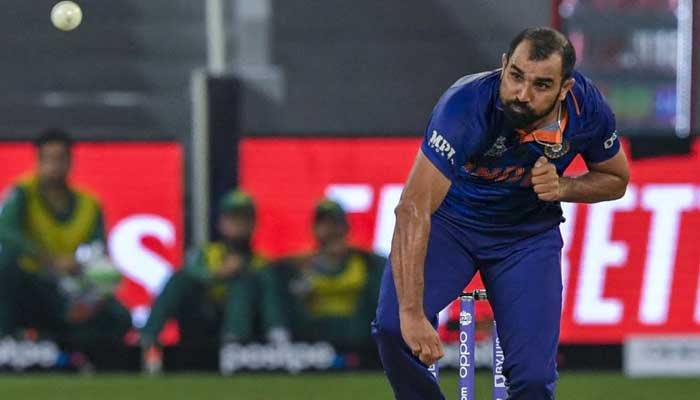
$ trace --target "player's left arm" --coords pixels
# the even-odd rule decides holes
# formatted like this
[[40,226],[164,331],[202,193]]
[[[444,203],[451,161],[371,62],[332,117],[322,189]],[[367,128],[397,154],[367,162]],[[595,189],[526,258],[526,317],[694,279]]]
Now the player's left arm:
[[532,169],[532,181],[533,189],[537,194],[539,199],[545,201],[563,201],[568,202],[591,203],[618,199],[624,195],[629,179],[629,166],[624,152],[621,147],[615,155],[607,160],[595,163],[587,161],[589,171],[581,175],[573,177],[559,177],[555,165],[551,163],[544,157],[539,158]]
[[532,181],[533,189],[542,201],[560,201],[586,203],[593,203],[618,199],[624,195],[630,177],[628,162],[617,135],[615,117],[612,111],[600,93],[592,87],[590,96],[597,96],[595,119],[598,126],[594,135],[588,146],[580,153],[588,166],[588,172],[574,177],[559,177],[555,166],[544,157],[539,158],[532,170]]
[[587,162],[588,172],[578,176],[572,177],[559,177],[559,187],[558,200],[569,202],[592,203],[613,200],[620,198],[625,194],[626,188],[629,181],[629,168],[626,156],[622,148],[620,148],[616,155],[606,161],[595,163]]

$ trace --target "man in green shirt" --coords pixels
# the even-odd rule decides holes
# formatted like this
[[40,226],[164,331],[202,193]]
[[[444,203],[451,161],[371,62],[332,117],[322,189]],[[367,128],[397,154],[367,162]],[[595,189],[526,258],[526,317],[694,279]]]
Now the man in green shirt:
[[211,343],[213,338],[219,338],[221,343],[232,342],[243,343],[264,340],[286,340],[287,332],[281,313],[277,290],[266,260],[252,249],[251,242],[256,220],[254,203],[249,195],[238,189],[225,194],[220,202],[217,229],[221,240],[205,245],[189,258],[183,267],[172,275],[153,305],[148,321],[141,331],[141,343],[144,350],[144,369],[150,373],[160,372],[161,364],[161,353],[158,347],[158,336],[168,318],[175,317],[179,323],[182,343],[194,344]]
[[[102,211],[97,199],[88,193],[69,184],[68,179],[72,157],[72,142],[67,133],[59,130],[49,130],[42,133],[35,143],[38,163],[36,172],[21,178],[8,195],[0,211],[0,335],[14,335],[21,329],[32,328],[50,335],[60,342],[73,347],[86,347],[122,343],[124,335],[131,325],[131,317],[128,311],[111,296],[110,283],[93,280],[93,262],[100,259],[101,269],[107,259],[104,253],[106,239]],[[99,272],[101,276],[110,275],[112,279],[118,279],[118,273],[113,268],[111,274]]]
[[347,240],[349,227],[346,215],[339,203],[324,198],[316,206],[313,227],[313,231],[318,247],[317,251],[280,260],[276,271],[280,276],[282,286],[290,300],[288,313],[291,317],[292,334],[295,340],[308,341],[327,341],[334,345],[372,349],[374,345],[370,332],[370,323],[374,317],[383,268],[386,260],[381,256],[350,246]]

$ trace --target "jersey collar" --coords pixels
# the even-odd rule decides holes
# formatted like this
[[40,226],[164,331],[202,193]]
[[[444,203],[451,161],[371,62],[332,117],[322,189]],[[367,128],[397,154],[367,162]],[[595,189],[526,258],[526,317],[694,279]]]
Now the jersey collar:
[[568,112],[565,104],[561,104],[562,110],[560,125],[555,121],[542,128],[530,132],[520,129],[516,129],[520,143],[525,143],[537,140],[541,142],[554,144],[561,143],[563,138],[563,133],[566,128],[568,121]]

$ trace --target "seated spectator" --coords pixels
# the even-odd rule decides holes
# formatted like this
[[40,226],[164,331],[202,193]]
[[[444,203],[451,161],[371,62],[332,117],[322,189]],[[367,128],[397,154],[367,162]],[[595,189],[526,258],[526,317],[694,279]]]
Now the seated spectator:
[[72,348],[82,349],[99,345],[122,344],[124,335],[131,326],[131,314],[111,294],[120,274],[112,267],[105,253],[106,236],[101,206],[92,195],[71,185],[68,181],[72,157],[72,143],[67,133],[59,130],[47,130],[35,141],[38,164],[36,172],[21,179],[6,198],[0,213],[0,335],[15,335],[23,329],[35,329]]
[[325,199],[318,203],[315,212],[313,231],[318,248],[315,252],[290,257],[279,261],[279,266],[276,270],[280,275],[286,294],[290,298],[289,305],[290,324],[294,339],[302,341],[326,341],[335,345],[359,348],[372,348],[373,342],[370,333],[370,323],[374,317],[382,273],[386,259],[375,254],[350,246],[347,241],[349,227],[345,212],[337,202]]
[[204,246],[187,260],[186,264],[172,275],[153,305],[148,321],[141,331],[141,343],[144,350],[144,370],[151,373],[159,372],[162,364],[158,341],[159,334],[167,319],[175,317],[179,324],[182,344],[212,343],[218,338],[222,343],[260,341],[265,335],[268,340],[287,341],[287,332],[283,325],[276,290],[270,289],[274,284],[265,259],[253,251],[251,242],[256,220],[254,204],[250,196],[241,191],[230,191],[224,195],[220,203],[217,227],[221,240]]

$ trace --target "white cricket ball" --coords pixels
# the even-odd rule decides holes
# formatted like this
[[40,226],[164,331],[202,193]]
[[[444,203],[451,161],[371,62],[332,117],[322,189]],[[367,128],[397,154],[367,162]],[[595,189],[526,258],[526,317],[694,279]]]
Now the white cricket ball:
[[82,10],[74,1],[61,1],[52,8],[51,15],[51,21],[56,28],[63,31],[70,31],[79,26],[82,20]]

